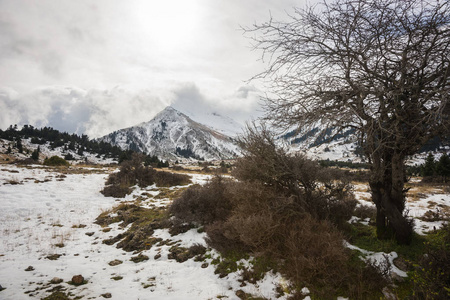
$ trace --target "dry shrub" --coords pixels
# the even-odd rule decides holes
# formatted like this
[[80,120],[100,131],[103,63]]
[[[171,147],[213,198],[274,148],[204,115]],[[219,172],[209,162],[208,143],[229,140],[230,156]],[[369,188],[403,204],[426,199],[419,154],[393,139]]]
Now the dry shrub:
[[365,220],[363,219],[369,218],[372,220],[376,220],[376,208],[373,206],[364,205],[360,205],[355,208],[354,213],[353,215],[359,218]]
[[337,225],[341,225],[351,217],[357,202],[351,192],[352,187],[345,177],[339,175],[342,173],[334,169],[321,167],[319,163],[308,159],[302,155],[289,155],[284,149],[276,147],[274,136],[264,128],[260,130],[249,128],[247,134],[240,142],[245,155],[239,159],[233,171],[233,175],[241,181],[252,183],[258,182],[270,188],[280,195],[291,199],[299,211],[306,211],[316,218],[330,220]]
[[250,252],[254,255],[277,261],[277,269],[285,274],[297,284],[300,289],[307,286],[322,299],[343,292],[361,299],[366,292],[353,289],[354,279],[364,283],[362,263],[352,269],[349,265],[350,251],[343,246],[343,237],[338,228],[350,218],[356,205],[350,186],[345,178],[341,179],[329,169],[322,168],[315,162],[311,161],[300,155],[290,156],[282,149],[276,147],[272,136],[266,131],[258,132],[250,128],[250,131],[241,143],[245,155],[237,163],[232,174],[240,181],[226,180],[220,177],[215,177],[204,186],[192,186],[173,202],[170,211],[178,221],[203,225],[207,235],[207,243],[223,253]]
[[186,175],[173,173],[163,171],[159,171],[154,174],[154,179],[158,187],[166,187],[182,185],[186,185],[190,183],[190,177]]
[[107,185],[109,186],[105,186],[103,190],[101,190],[101,193],[106,197],[124,198],[127,194],[131,193],[131,189],[127,186],[113,185]]
[[279,233],[282,237],[283,243],[276,246],[279,246],[272,250],[272,255],[284,260],[283,269],[286,274],[296,282],[300,282],[306,286],[311,287],[320,287],[320,291],[316,288],[316,294],[332,294],[331,292],[336,292],[336,287],[341,286],[343,278],[342,271],[346,269],[346,264],[349,258],[348,252],[343,245],[343,237],[329,222],[315,219],[305,214],[304,218],[293,220],[293,222],[283,224]]
[[170,213],[174,215],[180,222],[196,223],[201,225],[210,224],[216,221],[221,221],[227,219],[231,211],[230,197],[226,187],[226,180],[221,177],[215,177],[215,178],[203,186],[193,185],[183,192],[180,198],[174,200],[170,208]]
[[148,186],[156,183],[157,186],[169,187],[170,186],[185,185],[190,183],[190,177],[182,174],[177,174],[161,171],[157,171],[151,167],[147,166],[144,166],[145,155],[134,153],[131,160],[129,160],[122,162],[119,172],[110,174],[105,187],[101,192],[106,196],[119,197],[123,197],[132,191],[131,187],[135,185],[142,187]]

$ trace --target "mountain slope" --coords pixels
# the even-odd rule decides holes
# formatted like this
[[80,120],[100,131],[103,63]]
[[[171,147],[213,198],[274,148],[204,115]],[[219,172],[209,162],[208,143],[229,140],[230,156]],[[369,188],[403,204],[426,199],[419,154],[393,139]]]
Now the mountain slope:
[[113,132],[99,139],[125,149],[128,149],[145,152],[152,155],[167,159],[192,158],[209,160],[234,158],[239,154],[239,147],[235,144],[231,138],[208,127],[194,121],[184,114],[178,111],[172,107],[168,106],[154,117],[151,121],[142,123],[138,125]]

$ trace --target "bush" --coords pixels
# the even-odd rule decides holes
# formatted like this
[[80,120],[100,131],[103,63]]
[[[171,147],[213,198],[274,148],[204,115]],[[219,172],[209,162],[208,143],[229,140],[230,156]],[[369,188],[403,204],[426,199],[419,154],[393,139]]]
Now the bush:
[[101,192],[105,197],[109,197],[122,198],[131,193],[131,189],[130,187],[117,185],[112,184],[112,185],[105,186],[104,188]]
[[432,237],[431,241],[426,244],[427,249],[419,262],[419,264],[415,265],[415,269],[412,273],[413,289],[413,299],[450,299],[450,225],[446,224],[443,228],[435,233]]
[[174,200],[169,210],[179,221],[184,222],[194,223],[201,225],[211,224],[216,221],[222,221],[227,219],[231,212],[230,196],[227,190],[227,181],[221,177],[214,177],[212,180],[203,186],[193,185],[183,192],[180,198]]
[[137,185],[141,187],[145,187],[156,183],[157,186],[163,186],[165,187],[181,185],[185,185],[190,183],[190,176],[160,171],[159,172],[149,166],[144,166],[143,161],[144,163],[145,156],[141,154],[133,153],[131,160],[126,160],[121,163],[120,170],[119,172],[110,174],[104,188],[101,192],[106,196],[119,197],[123,197],[132,191],[131,187]]
[[259,182],[266,186],[271,187],[278,193],[290,198],[300,211],[306,211],[315,217],[321,219],[328,219],[339,225],[350,219],[357,202],[351,192],[351,186],[345,176],[337,170],[321,167],[317,162],[312,161],[301,155],[288,155],[285,150],[277,147],[273,135],[265,129],[258,131],[253,128],[248,128],[247,135],[239,142],[244,152],[244,156],[239,159],[233,171],[233,175],[240,180],[252,183]]
[[351,187],[341,173],[328,168],[324,168],[300,155],[290,156],[282,149],[277,148],[272,135],[264,130],[249,129],[247,135],[240,141],[245,155],[238,160],[232,174],[240,181],[227,180],[221,177],[215,177],[203,187],[196,185],[189,188],[170,206],[170,212],[176,221],[183,224],[189,223],[203,226],[207,234],[207,243],[224,254],[250,252],[255,256],[277,262],[277,270],[288,276],[300,289],[307,285],[320,298],[329,297],[338,293],[345,293],[354,298],[365,298],[369,295],[378,293],[383,282],[379,271],[371,269],[358,259],[358,263],[351,263],[352,256],[350,251],[343,246],[343,237],[338,228],[345,225],[355,209],[356,202],[351,191]]
[[71,165],[64,159],[58,156],[53,156],[49,158],[47,158],[45,159],[43,164],[49,166],[67,166]]

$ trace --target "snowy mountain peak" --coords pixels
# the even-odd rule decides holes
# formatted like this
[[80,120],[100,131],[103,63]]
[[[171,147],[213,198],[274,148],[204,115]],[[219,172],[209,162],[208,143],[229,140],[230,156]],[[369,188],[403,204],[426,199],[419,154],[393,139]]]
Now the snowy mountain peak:
[[229,136],[214,130],[207,126],[194,121],[186,115],[172,107],[168,106],[151,120],[132,127],[116,131],[101,138],[101,140],[111,143],[125,149],[130,149],[140,151],[163,158],[170,159],[189,158],[210,160],[223,159],[227,159],[235,157],[239,154],[239,148]]
[[167,107],[157,114],[154,118],[154,119],[159,118],[169,118],[174,117],[172,118],[181,117],[188,117],[182,113],[171,106],[167,106]]

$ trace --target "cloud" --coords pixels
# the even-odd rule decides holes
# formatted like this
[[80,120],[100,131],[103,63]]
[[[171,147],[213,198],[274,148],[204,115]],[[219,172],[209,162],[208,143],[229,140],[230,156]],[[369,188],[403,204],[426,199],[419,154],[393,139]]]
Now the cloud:
[[142,90],[138,93],[134,93],[120,88],[115,88],[111,90],[91,90],[86,97],[90,103],[92,103],[93,110],[91,113],[90,119],[87,123],[87,128],[86,132],[89,136],[98,137],[109,133],[115,130],[133,126],[150,120],[167,105],[167,102],[161,98],[156,94],[149,90]]
[[23,125],[28,124],[37,127],[49,126],[62,131],[79,134],[87,134],[92,138],[104,135],[121,128],[132,126],[138,123],[150,120],[154,115],[164,108],[167,104],[157,96],[148,91],[142,91],[135,93],[119,88],[115,88],[111,90],[91,90],[87,91],[71,87],[46,87],[25,94],[21,94],[11,89],[0,89],[0,109],[4,116],[0,120],[0,127],[5,128],[14,124]]
[[214,112],[231,117],[241,123],[260,114],[259,101],[260,92],[257,81],[249,85],[243,83],[264,68],[258,61],[260,54],[250,51],[250,42],[239,28],[268,20],[271,12],[273,16],[284,15],[293,5],[291,0],[267,0],[263,5],[255,0],[243,1],[172,0],[168,2],[139,0],[121,1],[101,0],[95,1],[43,0],[37,1],[15,0],[0,0],[0,128],[5,128],[11,124],[41,126],[51,126],[60,130],[97,137],[118,129],[149,120],[167,105],[171,104],[190,115]]
[[191,116],[194,120],[202,118],[206,115],[213,113],[217,113],[231,118],[242,125],[249,120],[258,118],[262,113],[260,99],[261,91],[255,87],[250,85],[244,85],[237,88],[233,93],[219,97],[211,97],[202,92],[195,83],[185,83],[174,90],[171,105],[175,108]]

